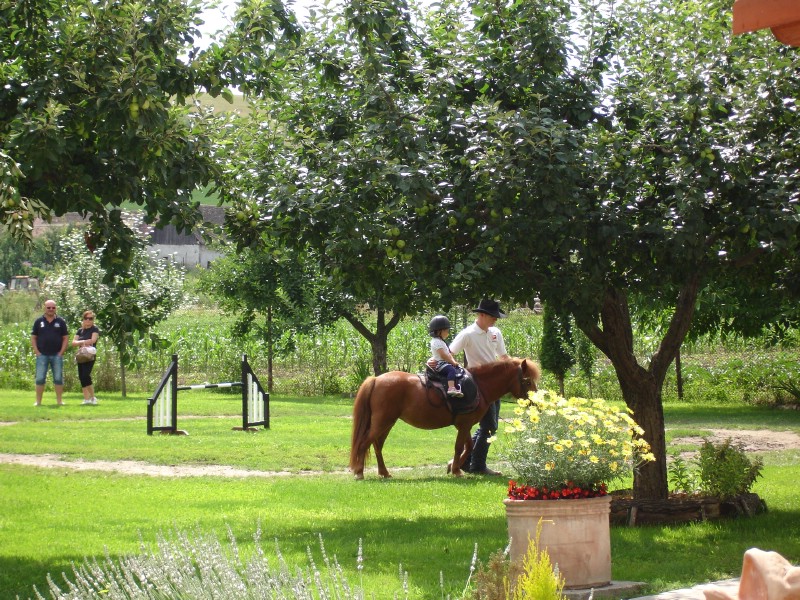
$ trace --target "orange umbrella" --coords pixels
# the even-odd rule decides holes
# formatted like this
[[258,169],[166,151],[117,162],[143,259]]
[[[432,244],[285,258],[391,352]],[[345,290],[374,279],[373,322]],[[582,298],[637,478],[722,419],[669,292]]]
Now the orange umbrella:
[[800,46],[800,0],[735,0],[733,7],[733,31],[734,35],[766,28],[770,28],[777,39],[786,44],[793,46]]

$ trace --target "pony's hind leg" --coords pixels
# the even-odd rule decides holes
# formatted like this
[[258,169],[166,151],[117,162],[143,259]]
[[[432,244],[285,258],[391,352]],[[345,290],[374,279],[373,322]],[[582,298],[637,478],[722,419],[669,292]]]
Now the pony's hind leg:
[[390,427],[376,439],[374,443],[375,456],[378,467],[378,472],[381,477],[388,478],[392,478],[385,465],[382,454],[382,448],[389,434],[391,427]]

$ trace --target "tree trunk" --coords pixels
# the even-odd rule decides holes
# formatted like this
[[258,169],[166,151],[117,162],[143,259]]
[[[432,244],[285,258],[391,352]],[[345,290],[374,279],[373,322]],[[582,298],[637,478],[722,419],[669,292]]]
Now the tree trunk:
[[373,370],[376,376],[388,371],[388,331],[385,321],[385,312],[381,307],[377,311],[376,330],[370,341],[373,361]]
[[402,317],[401,313],[394,313],[387,323],[385,319],[385,310],[379,307],[376,311],[377,318],[376,321],[376,331],[373,333],[359,320],[357,316],[348,312],[341,313],[343,317],[370,343],[372,354],[373,372],[375,377],[388,371],[388,334],[399,322]]
[[120,364],[120,372],[121,390],[122,398],[127,398],[126,387],[126,368],[124,363],[121,359]]
[[576,319],[580,328],[587,336],[610,360],[615,370],[626,405],[633,411],[633,418],[644,430],[643,438],[649,443],[656,460],[642,466],[634,475],[634,498],[639,499],[666,499],[668,495],[665,431],[662,398],[662,388],[669,366],[675,358],[690,326],[700,284],[699,274],[695,274],[686,282],[678,295],[672,320],[657,350],[651,357],[647,368],[640,366],[633,350],[633,331],[627,298],[621,290],[610,287],[606,290],[600,312],[600,323]]
[[633,412],[632,417],[644,431],[643,439],[648,442],[656,460],[642,465],[634,475],[633,493],[635,499],[666,499],[668,495],[668,477],[666,459],[665,427],[661,391],[661,384],[649,377],[628,381],[620,381],[625,402]]
[[267,390],[270,395],[273,391],[273,358],[274,350],[273,329],[272,308],[270,304],[267,309],[267,326],[268,348],[268,358]]

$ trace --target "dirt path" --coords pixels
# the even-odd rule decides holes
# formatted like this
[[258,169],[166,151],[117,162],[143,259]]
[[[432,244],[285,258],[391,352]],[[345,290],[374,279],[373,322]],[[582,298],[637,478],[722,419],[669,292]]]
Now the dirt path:
[[[790,431],[752,430],[709,429],[711,435],[706,438],[716,444],[721,443],[730,438],[734,444],[740,445],[747,451],[753,452],[795,449],[800,448],[800,435]],[[676,438],[672,443],[693,444],[703,444],[704,438],[697,436],[692,437]]]
[[255,477],[270,478],[277,477],[311,475],[323,473],[308,471],[295,472],[285,471],[262,471],[245,469],[226,465],[159,465],[138,461],[121,460],[117,461],[92,461],[80,459],[74,460],[65,459],[58,455],[51,454],[39,455],[9,454],[0,453],[0,463],[31,466],[41,468],[52,468],[71,469],[77,471],[102,471],[133,475],[144,475],[158,477],[193,477],[214,476],[234,478]]
[[[53,454],[38,455],[10,454],[0,453],[0,463],[24,465],[41,468],[64,468],[79,471],[102,471],[133,475],[144,475],[158,477],[196,477],[213,476],[234,478],[255,477],[269,478],[276,477],[318,475],[323,471],[302,471],[298,473],[286,471],[262,471],[245,469],[226,465],[159,465],[138,461],[107,461],[69,460]],[[729,438],[735,443],[743,446],[746,450],[751,452],[796,449],[800,448],[800,436],[793,432],[785,431],[739,430],[711,429],[709,439],[715,443],[722,442]],[[699,444],[703,442],[703,438],[697,437],[676,438],[675,443],[688,443]],[[337,471],[336,474],[343,474],[347,471]]]

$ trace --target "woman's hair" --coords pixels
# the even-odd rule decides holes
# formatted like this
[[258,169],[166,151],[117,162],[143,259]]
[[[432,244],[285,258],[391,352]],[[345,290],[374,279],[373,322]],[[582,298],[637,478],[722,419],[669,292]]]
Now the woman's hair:
[[94,312],[90,310],[87,310],[83,312],[82,317],[84,319],[91,317],[95,317],[95,313]]

